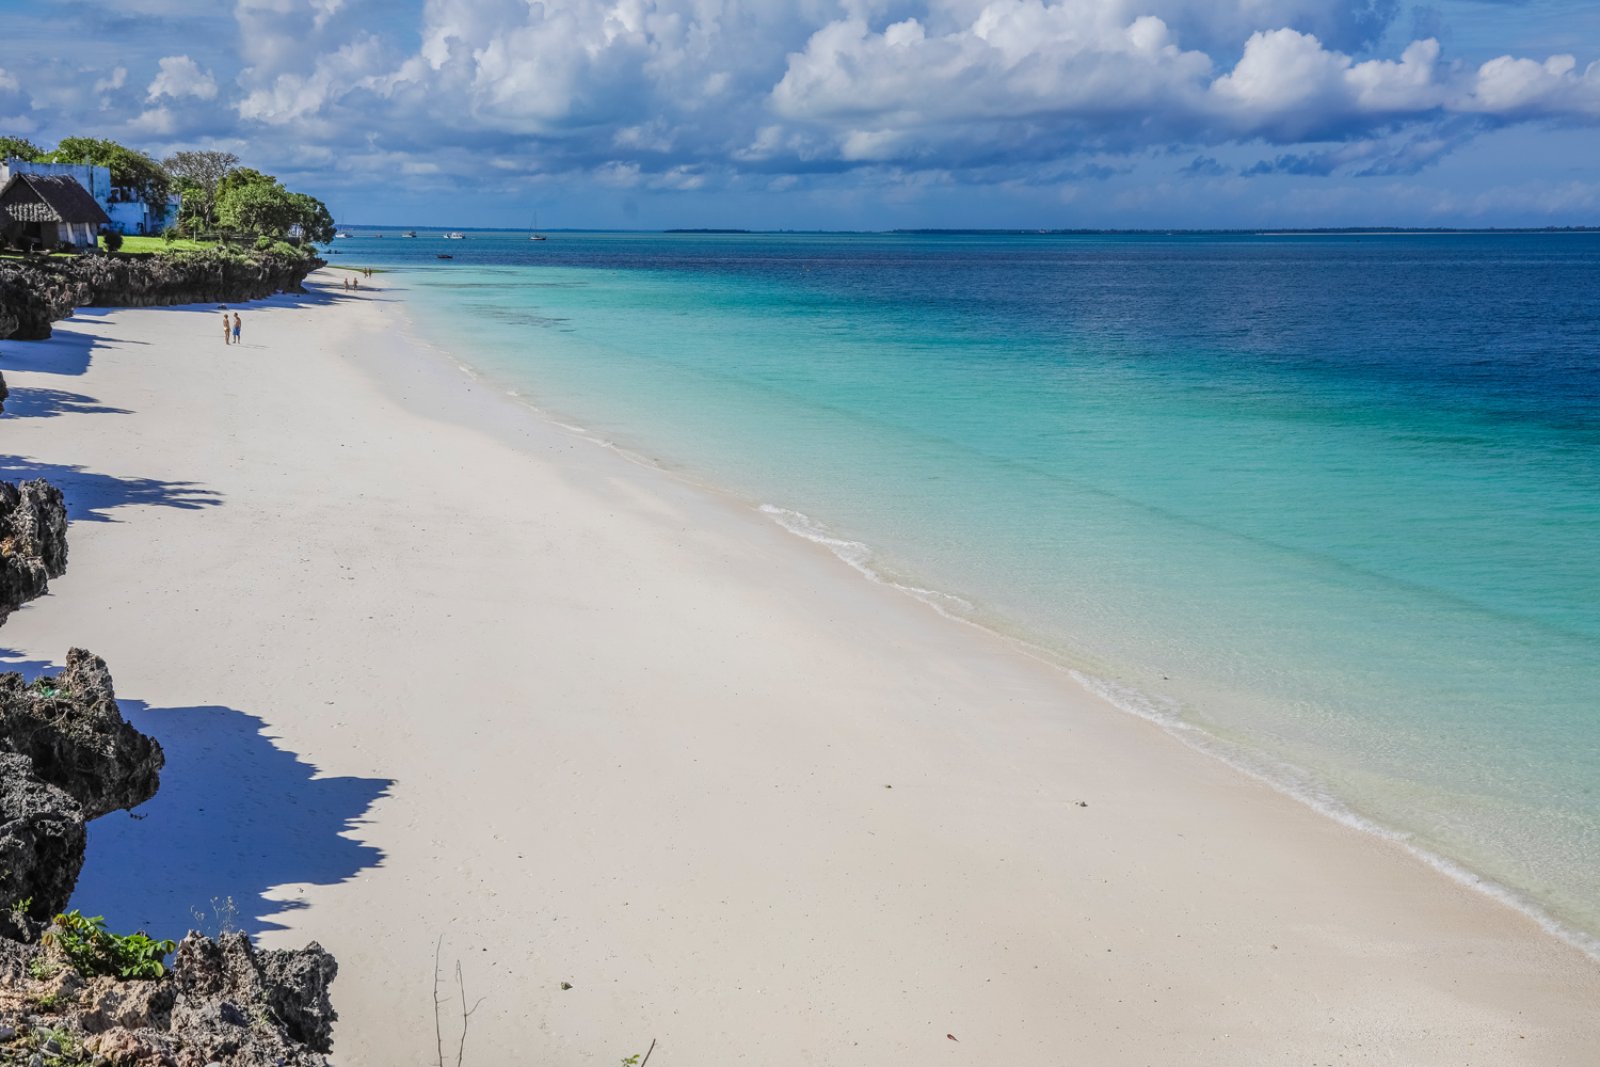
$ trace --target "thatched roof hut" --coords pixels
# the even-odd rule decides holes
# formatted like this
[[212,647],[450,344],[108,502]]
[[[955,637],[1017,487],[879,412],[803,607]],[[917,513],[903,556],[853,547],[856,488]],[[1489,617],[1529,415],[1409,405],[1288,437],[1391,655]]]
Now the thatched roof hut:
[[54,248],[61,247],[94,248],[101,228],[109,224],[109,217],[89,192],[74,178],[64,175],[42,175],[17,173],[0,190],[0,231],[8,243],[25,247]]

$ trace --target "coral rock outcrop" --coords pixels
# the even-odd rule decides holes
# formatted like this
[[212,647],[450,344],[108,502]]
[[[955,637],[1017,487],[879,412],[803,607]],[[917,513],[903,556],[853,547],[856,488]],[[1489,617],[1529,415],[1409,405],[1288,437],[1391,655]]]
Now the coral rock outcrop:
[[327,990],[338,969],[331,956],[314,943],[299,951],[256,952],[243,934],[228,934],[214,940],[191,933],[179,947],[167,975],[150,981],[81,976],[55,951],[0,941],[0,977],[7,979],[0,1001],[0,1063],[25,1062],[49,1040],[69,1047],[82,1061],[128,1067],[199,1067],[216,1062],[233,1067],[326,1067],[334,1013]]
[[68,267],[42,260],[0,264],[0,339],[37,340],[51,336],[51,322],[71,316],[74,307],[90,303],[93,290],[87,283],[76,277]]
[[0,624],[19,606],[44,594],[48,588],[48,580],[63,575],[67,561],[67,515],[64,500],[59,489],[41,478],[19,484],[0,482]]
[[0,936],[29,940],[39,922],[47,920],[67,905],[84,861],[86,836],[82,809],[68,793],[37,778],[28,759],[17,754],[0,753],[0,910]]
[[36,259],[21,263],[0,263],[0,339],[39,340],[51,336],[51,322],[69,317],[77,306],[116,307],[166,306],[191,303],[236,302],[263,298],[281,292],[301,292],[306,275],[326,262],[314,256],[279,252],[244,252],[213,248],[167,254],[123,256],[88,255],[69,259]]
[[158,742],[127,724],[117,705],[109,672],[103,660],[81,648],[68,651],[66,670],[28,683],[17,673],[0,674],[0,749],[28,757],[38,778],[68,793],[81,805],[84,818],[92,819],[113,811],[135,807],[156,793],[165,756]]

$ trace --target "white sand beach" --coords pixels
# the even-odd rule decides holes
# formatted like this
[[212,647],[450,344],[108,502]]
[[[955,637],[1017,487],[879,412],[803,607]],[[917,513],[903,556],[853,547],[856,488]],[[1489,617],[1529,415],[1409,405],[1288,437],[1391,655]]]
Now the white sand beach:
[[[375,283],[353,296],[326,270],[311,295],[246,306],[242,347],[223,347],[213,309],[84,311],[47,343],[0,345],[12,399],[0,426],[0,478],[46,476],[64,486],[73,517],[68,574],[7,624],[0,669],[43,670],[76,644],[106,657],[131,720],[168,747],[162,792],[139,812],[94,822],[77,907],[165,937],[218,922],[216,898],[269,948],[319,942],[338,956],[336,1062],[353,1067],[435,1063],[434,962],[438,939],[450,998],[456,962],[473,1001],[465,1064],[612,1064],[657,1042],[650,1065],[1179,1064],[1584,1065],[1600,1054],[1600,964],[1514,910],[1435,871],[1397,845],[1339,824],[1085,692],[1070,677],[859,573],[739,501],[682,481],[549,422],[410,340],[402,294]],[[444,1005],[445,1062],[454,1062],[460,1005]]]

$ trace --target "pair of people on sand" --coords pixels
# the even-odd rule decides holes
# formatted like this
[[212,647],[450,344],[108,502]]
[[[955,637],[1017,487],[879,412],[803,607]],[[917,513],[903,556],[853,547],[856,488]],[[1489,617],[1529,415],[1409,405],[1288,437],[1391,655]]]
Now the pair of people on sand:
[[240,317],[236,312],[232,314],[231,323],[228,312],[224,311],[222,316],[223,322],[225,344],[240,344],[242,323]]
[[348,290],[359,289],[359,279],[355,278],[347,278],[343,280],[344,289]]

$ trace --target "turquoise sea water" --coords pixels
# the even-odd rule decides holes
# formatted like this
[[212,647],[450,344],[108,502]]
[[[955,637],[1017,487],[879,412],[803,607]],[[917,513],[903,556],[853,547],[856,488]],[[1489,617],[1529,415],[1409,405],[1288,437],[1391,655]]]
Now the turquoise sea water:
[[394,267],[424,333],[481,373],[567,421],[747,498],[799,533],[824,539],[864,571],[929,596],[939,607],[1033,642],[1131,710],[1155,716],[1331,808],[1365,820],[1489,880],[1581,936],[1600,933],[1600,235],[1370,236],[751,236],[560,234],[535,244],[523,234],[472,234],[464,241],[362,236],[337,242],[341,262]]

